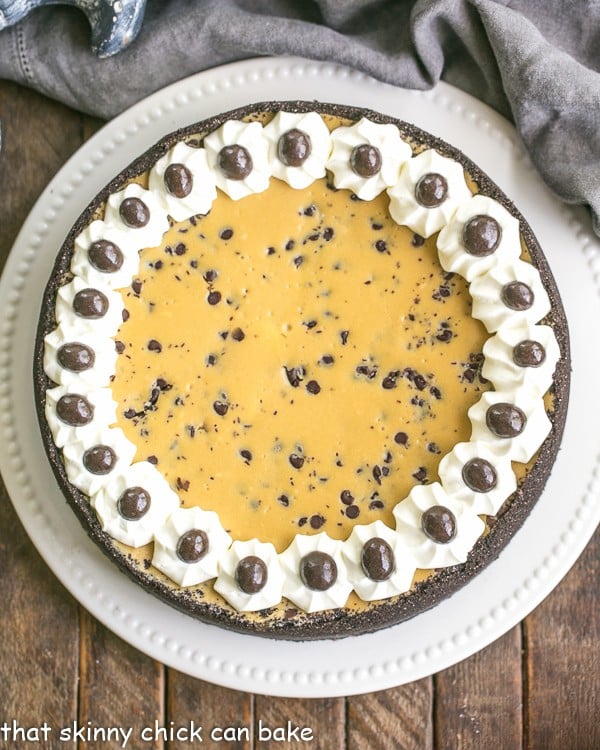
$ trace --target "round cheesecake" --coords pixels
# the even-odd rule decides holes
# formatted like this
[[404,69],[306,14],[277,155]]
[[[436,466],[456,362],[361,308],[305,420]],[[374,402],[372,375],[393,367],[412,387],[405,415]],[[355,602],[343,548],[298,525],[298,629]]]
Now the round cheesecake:
[[61,489],[90,536],[130,577],[165,601],[200,619],[238,631],[289,639],[315,639],[364,633],[402,621],[448,597],[497,556],[523,522],[542,491],[560,443],[568,402],[569,362],[567,322],[551,272],[531,229],[507,196],[459,150],[411,125],[368,110],[310,102],[276,102],[251,105],[171,133],[131,164],[91,201],[61,247],[43,299],[34,364],[36,399],[45,447]]

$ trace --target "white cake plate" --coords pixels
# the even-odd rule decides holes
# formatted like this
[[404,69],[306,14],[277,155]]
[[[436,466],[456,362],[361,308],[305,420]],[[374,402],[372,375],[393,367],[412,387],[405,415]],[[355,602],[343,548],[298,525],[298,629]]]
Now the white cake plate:
[[[600,459],[600,401],[598,397],[600,296],[600,243],[592,236],[587,214],[564,206],[549,193],[533,169],[511,125],[482,103],[444,83],[427,92],[401,90],[375,81],[362,74],[335,65],[288,58],[247,60],[205,72],[177,83],[143,100],[99,131],[61,169],[35,205],[10,254],[0,286],[0,469],[18,514],[34,544],[59,579],[83,606],[115,633],[151,657],[190,675],[232,688],[280,696],[314,697],[356,694],[396,686],[439,671],[485,647],[525,617],[561,580],[584,548],[600,518],[600,490],[597,472]],[[32,380],[33,343],[42,292],[65,234],[86,204],[114,175],[165,133],[214,114],[253,102],[279,99],[321,100],[371,108],[414,123],[456,145],[485,170],[514,201],[536,233],[554,271],[570,323],[573,367],[571,402],[562,447],[546,489],[525,524],[498,559],[454,596],[406,623],[369,635],[324,642],[282,642],[233,633],[195,621],[151,596],[123,575],[89,540],[61,494],[44,453],[35,414]]]

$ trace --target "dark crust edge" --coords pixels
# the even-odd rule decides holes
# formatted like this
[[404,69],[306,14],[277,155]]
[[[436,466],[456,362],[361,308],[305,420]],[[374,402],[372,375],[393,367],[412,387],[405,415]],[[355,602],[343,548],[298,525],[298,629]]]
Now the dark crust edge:
[[[89,537],[133,580],[174,607],[207,623],[242,633],[295,641],[343,637],[368,633],[397,624],[431,608],[464,586],[498,556],[524,522],[543,490],[559,449],[567,413],[571,366],[567,320],[554,278],[533,231],[516,207],[492,180],[457,148],[413,125],[368,109],[312,101],[276,101],[248,105],[190,125],[168,134],[123,170],[98,193],[74,224],[60,250],[43,296],[34,352],[34,385],[37,413],[45,449],[58,484]],[[186,589],[175,589],[148,573],[117,547],[101,527],[87,497],[68,482],[61,456],[62,452],[55,445],[45,417],[45,391],[54,384],[45,375],[43,366],[44,336],[56,326],[54,313],[57,290],[70,278],[69,267],[75,239],[110,195],[131,179],[147,170],[178,141],[209,133],[230,119],[240,119],[264,112],[275,113],[280,110],[298,113],[312,111],[353,120],[366,117],[375,122],[394,124],[410,143],[426,146],[460,162],[479,187],[481,193],[494,198],[519,220],[522,237],[549,295],[552,309],[545,321],[553,327],[561,352],[552,387],[554,402],[551,433],[540,448],[535,465],[500,512],[489,533],[478,541],[464,564],[438,570],[433,576],[417,584],[409,593],[386,600],[359,612],[341,608],[264,623],[257,619],[250,620],[229,608],[206,603]]]

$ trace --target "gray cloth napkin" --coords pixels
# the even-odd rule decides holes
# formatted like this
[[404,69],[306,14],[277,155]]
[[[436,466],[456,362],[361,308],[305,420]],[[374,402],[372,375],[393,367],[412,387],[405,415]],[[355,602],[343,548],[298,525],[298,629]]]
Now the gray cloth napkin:
[[141,35],[128,49],[111,58],[100,60],[91,53],[89,28],[83,14],[71,7],[40,7],[19,24],[0,33],[0,76],[29,86],[82,111],[108,119],[150,93],[180,78],[225,62],[263,55],[291,55],[334,61],[361,70],[381,80],[403,87],[426,89],[443,79],[482,100],[513,121],[544,181],[566,202],[591,206],[596,233],[600,233],[600,0],[149,0]]

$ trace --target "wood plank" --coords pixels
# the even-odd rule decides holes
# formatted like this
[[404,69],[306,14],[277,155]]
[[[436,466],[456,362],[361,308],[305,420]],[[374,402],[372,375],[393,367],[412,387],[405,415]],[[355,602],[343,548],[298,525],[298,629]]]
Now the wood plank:
[[[32,546],[11,505],[4,487],[0,482],[0,570],[4,571],[0,578],[0,631],[3,635],[0,644],[0,725],[6,721],[11,727],[14,720],[20,727],[39,727],[44,720],[56,731],[70,720],[76,711],[78,668],[78,627],[77,604],[54,576]],[[16,746],[9,735],[0,747],[12,748]]]
[[[10,504],[5,488],[0,485],[0,586],[0,631],[3,635],[0,651],[0,708],[2,721],[18,721],[21,726],[36,728],[45,720],[56,731],[70,720],[76,712],[78,664],[78,620],[77,605],[46,566],[27,537]],[[17,85],[0,81],[0,113],[3,129],[3,145],[0,154],[0,267],[4,264],[17,233],[38,195],[54,174],[81,142],[80,116],[64,107]],[[19,737],[6,737],[2,747],[16,747]]]
[[[164,717],[164,667],[127,644],[108,630],[82,609],[81,614],[80,658],[80,689],[79,708],[77,718],[80,728],[114,729],[131,730],[128,747],[143,747],[149,750],[162,750],[165,746],[165,729],[169,729]],[[114,738],[115,734],[104,736],[98,732],[97,740],[80,742],[77,746],[83,750],[96,750],[96,748],[119,747],[117,742],[106,744],[106,737]]]
[[22,224],[37,198],[57,171],[82,143],[81,115],[30,90],[5,81],[0,81],[0,118],[2,122],[2,149],[0,153],[0,182],[2,199],[0,203],[0,264],[4,261]]
[[525,642],[528,667],[526,701],[528,719],[525,747],[534,750],[564,750],[571,747],[580,750],[597,750],[600,746],[600,609],[598,605],[598,583],[600,579],[600,530],[598,530],[581,557],[561,584],[525,621]]
[[348,750],[431,750],[433,746],[433,726],[432,717],[433,695],[433,683],[431,678],[426,678],[393,689],[347,698],[348,708],[347,722],[348,732]]
[[[192,726],[202,725],[202,747],[208,750],[220,750],[225,747],[229,750],[250,750],[254,747],[253,738],[253,697],[249,694],[217,686],[196,679],[170,668],[167,674],[167,692],[166,715],[167,721],[172,721],[177,728],[188,729],[188,738],[191,733]],[[176,750],[193,744],[184,739],[167,744],[166,750]]]
[[496,748],[522,748],[522,670],[521,639],[520,627],[517,626],[487,648],[464,661],[436,675],[435,680],[435,724],[436,750],[471,750],[484,747],[489,750]]
[[[343,750],[346,746],[346,721],[345,700],[341,698],[313,699],[290,699],[261,696],[255,696],[255,732],[258,748],[275,746],[284,750],[305,746],[313,750]],[[267,730],[282,732],[288,729],[288,721],[291,726],[312,730],[312,740],[308,742],[299,742],[294,740],[270,743],[265,741]],[[258,731],[263,728],[262,740]]]

